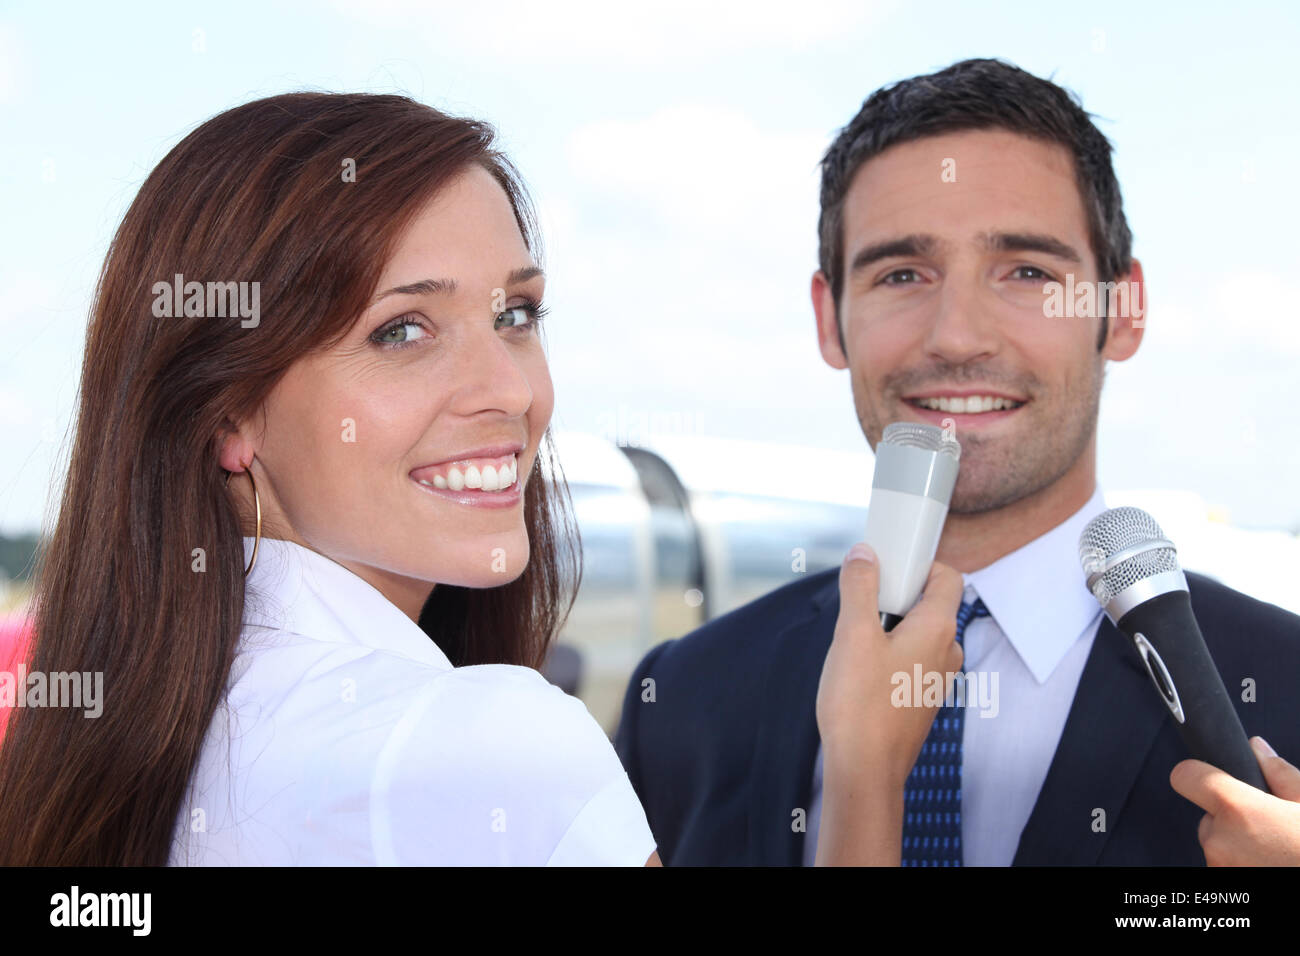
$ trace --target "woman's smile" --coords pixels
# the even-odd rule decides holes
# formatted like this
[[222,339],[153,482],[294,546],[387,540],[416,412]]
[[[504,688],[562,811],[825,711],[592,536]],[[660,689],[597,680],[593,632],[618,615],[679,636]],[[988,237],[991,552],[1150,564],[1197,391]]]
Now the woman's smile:
[[492,449],[466,454],[453,460],[417,468],[410,473],[410,478],[424,491],[468,506],[494,508],[510,508],[522,501],[522,485],[518,478],[518,453],[524,446],[516,446],[506,454],[499,449]]

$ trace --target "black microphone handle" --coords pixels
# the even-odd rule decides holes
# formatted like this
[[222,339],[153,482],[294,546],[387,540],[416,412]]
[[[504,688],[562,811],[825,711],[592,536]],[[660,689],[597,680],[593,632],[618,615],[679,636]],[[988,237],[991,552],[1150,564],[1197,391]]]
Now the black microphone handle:
[[[1121,617],[1116,626],[1131,640],[1142,658],[1137,635],[1141,635],[1159,658],[1146,657],[1146,667],[1157,683],[1171,685],[1176,692],[1184,715],[1182,724],[1170,711],[1191,756],[1208,763],[1265,792],[1269,792],[1257,760],[1223,682],[1214,664],[1193,613],[1188,592],[1180,589],[1168,592],[1143,602]],[[1168,707],[1171,696],[1161,691]],[[1160,660],[1168,677],[1161,673]]]

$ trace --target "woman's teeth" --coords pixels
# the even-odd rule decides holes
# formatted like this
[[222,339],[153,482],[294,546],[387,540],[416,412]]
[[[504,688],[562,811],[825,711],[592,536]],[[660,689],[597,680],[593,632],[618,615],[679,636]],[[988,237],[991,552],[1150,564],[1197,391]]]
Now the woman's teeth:
[[489,492],[507,490],[516,483],[518,462],[516,456],[511,455],[507,460],[491,463],[455,465],[447,467],[445,473],[439,472],[434,474],[431,479],[419,479],[420,483],[436,488],[457,491],[468,489]]
[[909,400],[912,404],[932,410],[963,414],[979,413],[1020,407],[1025,403],[999,397],[989,396],[970,396],[966,397],[921,398]]

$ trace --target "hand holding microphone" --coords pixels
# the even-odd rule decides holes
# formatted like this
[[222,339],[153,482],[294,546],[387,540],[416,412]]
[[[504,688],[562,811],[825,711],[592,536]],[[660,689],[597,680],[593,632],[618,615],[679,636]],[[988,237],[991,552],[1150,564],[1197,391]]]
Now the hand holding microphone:
[[[947,432],[935,426],[905,422],[887,425],[877,448],[865,544],[855,545],[840,573],[840,615],[823,671],[816,709],[828,761],[844,753],[847,765],[871,764],[900,788],[913,766],[936,712],[928,708],[899,708],[891,705],[892,675],[911,672],[918,662],[924,672],[950,673],[959,670],[963,654],[954,637],[962,590],[961,575],[934,560],[957,474],[960,448]],[[916,603],[924,585],[926,596]]]
[[823,668],[815,705],[823,749],[824,777],[822,823],[817,848],[817,865],[898,865],[901,857],[904,786],[937,712],[936,708],[893,706],[894,674],[911,674],[918,664],[924,672],[952,673],[960,669],[964,654],[954,638],[963,585],[959,572],[933,560],[955,480],[958,450],[938,427],[906,424],[889,426],[877,450],[876,472],[868,520],[868,545],[854,545],[840,571],[840,613]]
[[935,561],[926,580],[923,597],[895,629],[887,634],[881,626],[876,594],[883,562],[861,542],[851,550],[840,571],[840,612],[819,683],[816,711],[828,774],[833,765],[855,770],[869,768],[876,782],[901,789],[916,760],[937,710],[929,707],[898,707],[893,705],[894,674],[911,674],[918,663],[924,672],[952,673],[960,669],[964,652],[955,640],[956,618],[963,587],[959,572]]
[[861,545],[854,546],[840,571],[841,610],[823,668],[816,701],[816,716],[823,749],[824,782],[821,823],[815,865],[900,865],[905,783],[938,710],[926,707],[893,706],[893,674],[910,673],[919,664],[924,671],[953,672],[960,668],[964,654],[954,638],[963,584],[960,573],[936,561],[926,581],[923,596],[891,634],[883,630],[876,596],[883,562]]

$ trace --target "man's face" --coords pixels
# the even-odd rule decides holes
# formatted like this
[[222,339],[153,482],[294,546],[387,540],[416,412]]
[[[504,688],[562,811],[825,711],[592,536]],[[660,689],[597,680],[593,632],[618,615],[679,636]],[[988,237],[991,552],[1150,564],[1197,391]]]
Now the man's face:
[[[895,146],[866,162],[855,174],[846,198],[843,221],[845,279],[837,310],[824,275],[814,276],[813,295],[823,356],[835,368],[849,367],[858,420],[873,450],[887,425],[898,420],[952,426],[962,447],[961,466],[950,509],[956,515],[997,509],[1052,485],[1092,448],[1106,358],[1127,358],[1138,345],[1131,328],[1123,330],[1124,344],[1097,351],[1100,317],[1045,317],[1045,282],[1096,282],[1098,275],[1070,154],[1063,148],[1000,130],[973,130],[935,136]],[[840,349],[836,315],[842,324],[847,355]]]

